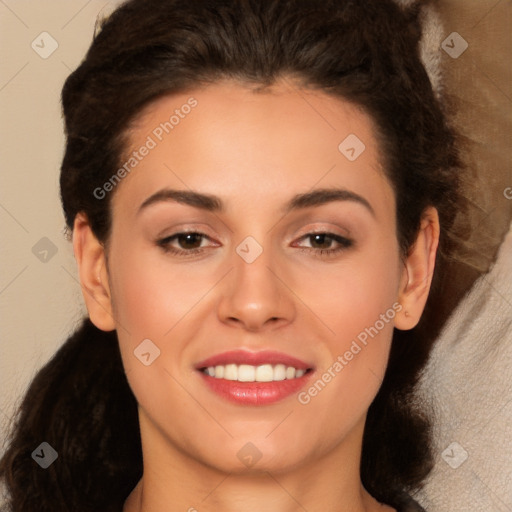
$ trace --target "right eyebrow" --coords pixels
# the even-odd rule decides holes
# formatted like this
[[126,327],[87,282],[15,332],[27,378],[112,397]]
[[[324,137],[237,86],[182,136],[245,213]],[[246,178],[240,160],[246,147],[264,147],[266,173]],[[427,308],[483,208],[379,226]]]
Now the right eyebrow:
[[145,208],[153,204],[164,201],[171,201],[212,212],[220,212],[224,209],[222,201],[216,196],[185,190],[162,189],[149,197],[143,202],[139,208],[139,212]]

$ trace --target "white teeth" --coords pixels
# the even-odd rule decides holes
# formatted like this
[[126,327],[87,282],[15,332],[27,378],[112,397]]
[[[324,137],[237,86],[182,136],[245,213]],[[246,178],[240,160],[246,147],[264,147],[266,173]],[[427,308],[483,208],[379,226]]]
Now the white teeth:
[[263,365],[259,366],[256,369],[256,378],[255,380],[259,382],[269,382],[273,381],[274,371],[272,365],[268,364]]
[[275,365],[267,364],[255,366],[244,364],[241,365],[231,364],[207,367],[204,371],[208,376],[216,378],[242,382],[265,382],[280,381],[288,379],[300,378],[304,375],[306,371],[302,369],[297,369],[290,366],[286,367],[283,363]]
[[286,379],[290,379],[295,378],[296,374],[296,369],[293,367],[287,367],[286,370]]
[[286,368],[283,364],[279,364],[274,367],[274,380],[278,381],[285,380],[286,376]]
[[246,365],[240,365],[238,368],[238,381],[243,382],[255,382],[256,370],[254,366]]
[[223,378],[227,380],[238,380],[238,368],[236,364],[229,364],[224,367],[224,376]]

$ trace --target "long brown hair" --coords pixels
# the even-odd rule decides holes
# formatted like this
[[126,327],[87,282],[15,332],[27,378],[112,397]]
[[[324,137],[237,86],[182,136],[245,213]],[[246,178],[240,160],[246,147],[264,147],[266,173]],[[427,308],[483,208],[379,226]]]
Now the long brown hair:
[[[100,199],[94,194],[121,166],[129,127],[143,108],[160,97],[227,77],[258,86],[272,85],[278,78],[290,77],[303,88],[316,89],[355,103],[371,116],[377,126],[384,167],[396,195],[397,236],[404,256],[418,233],[422,211],[429,205],[438,209],[442,229],[435,282],[424,316],[418,327],[408,332],[395,332],[385,380],[369,411],[363,441],[361,476],[365,488],[378,500],[398,507],[404,493],[418,488],[432,467],[429,420],[412,398],[417,378],[445,316],[433,307],[442,295],[443,262],[457,247],[450,235],[456,210],[460,205],[459,186],[460,166],[454,137],[419,57],[422,1],[406,8],[390,0],[130,0],[113,13],[96,36],[83,62],[68,78],[61,93],[67,140],[61,171],[61,196],[67,225],[70,230],[77,213],[85,212],[99,241],[108,242],[111,223],[111,193]],[[143,473],[136,401],[125,378],[115,333],[103,333],[86,320],[34,379],[17,414],[8,447],[0,463],[0,476],[8,487],[10,511],[17,512],[121,510],[124,501]],[[58,451],[58,460],[44,471],[31,459],[31,452],[44,440]]]

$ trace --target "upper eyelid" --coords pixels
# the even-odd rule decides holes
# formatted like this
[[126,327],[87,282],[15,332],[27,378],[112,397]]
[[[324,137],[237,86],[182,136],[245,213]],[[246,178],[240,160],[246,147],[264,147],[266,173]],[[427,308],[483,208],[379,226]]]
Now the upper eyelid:
[[305,229],[304,230],[300,229],[299,232],[304,232],[298,237],[306,236],[310,234],[327,234],[334,235],[348,239],[352,237],[348,229],[339,227],[336,229],[332,227],[313,227]]
[[161,234],[159,234],[155,237],[159,240],[163,240],[177,235],[184,234],[200,234],[206,237],[212,238],[218,235],[208,234],[208,232],[216,231],[208,225],[207,229],[204,224],[197,227],[179,227],[168,228],[160,231]]

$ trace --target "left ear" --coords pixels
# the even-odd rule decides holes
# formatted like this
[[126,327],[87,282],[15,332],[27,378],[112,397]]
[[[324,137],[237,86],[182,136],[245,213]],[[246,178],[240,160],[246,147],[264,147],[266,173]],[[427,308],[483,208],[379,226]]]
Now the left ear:
[[432,282],[440,233],[439,217],[437,211],[434,207],[428,207],[422,214],[420,228],[416,239],[407,256],[401,278],[398,301],[403,306],[395,318],[395,327],[402,330],[412,329],[418,324],[426,303]]

